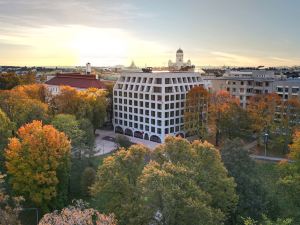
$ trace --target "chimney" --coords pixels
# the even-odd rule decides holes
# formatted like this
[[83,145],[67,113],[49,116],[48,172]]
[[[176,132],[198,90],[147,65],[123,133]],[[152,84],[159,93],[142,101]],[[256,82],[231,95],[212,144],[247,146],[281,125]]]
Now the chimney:
[[86,65],[86,75],[90,75],[91,73],[91,65],[92,64],[88,63]]

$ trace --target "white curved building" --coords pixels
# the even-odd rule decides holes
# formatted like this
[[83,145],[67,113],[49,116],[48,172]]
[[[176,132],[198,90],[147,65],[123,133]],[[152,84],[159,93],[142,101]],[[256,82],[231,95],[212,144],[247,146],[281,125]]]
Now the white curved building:
[[166,135],[178,135],[185,136],[184,127],[184,120],[185,98],[189,90],[196,86],[203,86],[204,83],[199,73],[191,72],[157,72],[150,73],[134,72],[132,73],[123,73],[115,84],[113,96],[114,106],[114,117],[113,121],[115,132],[143,139],[161,143],[163,142]]

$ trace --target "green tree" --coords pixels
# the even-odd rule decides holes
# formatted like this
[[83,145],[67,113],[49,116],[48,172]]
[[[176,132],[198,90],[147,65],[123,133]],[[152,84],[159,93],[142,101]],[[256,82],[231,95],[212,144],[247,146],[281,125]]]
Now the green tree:
[[243,149],[243,144],[240,140],[236,139],[232,141],[226,141],[223,148],[221,150],[222,161],[227,169],[230,176],[232,176],[237,184],[236,190],[239,197],[239,201],[237,206],[237,210],[231,215],[231,223],[234,224],[241,223],[242,218],[250,217],[254,219],[260,219],[262,214],[266,212],[268,202],[266,198],[267,193],[262,185],[263,181],[261,180],[257,170],[255,161],[251,159],[247,150]]
[[132,143],[128,137],[124,135],[119,134],[117,135],[116,136],[116,143],[117,143],[119,147],[128,148],[132,145]]
[[[233,179],[229,177],[226,170],[221,161],[219,152],[210,144],[206,142],[195,141],[191,144],[186,140],[181,138],[167,137],[165,140],[165,144],[160,146],[155,149],[153,158],[163,169],[163,165],[171,163],[174,168],[178,166],[180,170],[185,170],[186,182],[191,184],[195,184],[199,193],[205,193],[206,201],[199,199],[188,198],[189,199],[196,204],[203,204],[208,207],[202,209],[205,211],[199,211],[197,217],[206,215],[207,218],[212,218],[208,220],[212,224],[217,221],[224,222],[227,217],[235,208],[238,199],[235,193],[235,184]],[[186,198],[191,191],[184,186],[181,188],[177,186],[178,191],[184,196],[187,192]],[[180,214],[180,207],[184,206],[181,204],[176,204],[168,209]],[[216,217],[210,217],[209,212],[214,212]],[[200,220],[195,224],[202,224]],[[183,224],[191,224],[190,222],[181,223]],[[178,196],[177,200],[181,201]],[[175,175],[173,179],[177,179]],[[178,181],[174,181],[175,185]],[[168,185],[164,183],[161,185]],[[152,214],[153,217],[156,214]],[[190,188],[195,188],[191,186]]]
[[225,140],[226,138],[231,139],[238,138],[245,139],[249,138],[251,135],[251,120],[246,110],[241,107],[240,105],[236,104],[232,104],[228,109],[223,112],[222,117],[219,126],[222,133],[222,136]]
[[3,172],[4,172],[4,149],[8,142],[8,138],[12,136],[12,133],[14,129],[14,124],[12,123],[11,122],[4,112],[0,109],[0,173]]
[[151,161],[145,168],[142,175],[139,180],[142,188],[143,207],[142,216],[138,224],[157,224],[166,225],[187,224],[199,225],[197,224],[209,225],[222,224],[225,218],[224,214],[218,209],[211,207],[212,199],[210,195],[200,188],[195,180],[190,178],[193,176],[192,172],[184,166],[174,164],[170,162],[166,162],[161,165],[154,161]]
[[101,212],[108,213],[114,213],[120,225],[132,224],[140,214],[140,208],[138,203],[140,197],[138,185],[138,178],[141,174],[146,163],[146,159],[149,154],[149,149],[141,145],[133,145],[127,150],[122,148],[117,152],[115,154],[104,159],[103,163],[99,168],[97,172],[96,181],[91,189],[92,196],[94,197],[94,203]]
[[16,86],[20,84],[20,77],[18,76],[14,73],[6,73],[8,74],[1,73],[0,76],[0,89],[4,90],[8,90],[11,89]]
[[80,125],[79,121],[77,121],[75,116],[74,115],[64,114],[58,114],[52,119],[51,124],[58,130],[65,133],[71,141],[72,149],[75,151],[81,150],[81,147],[82,149],[84,143],[83,140],[85,133],[84,131],[80,129]]
[[93,167],[89,167],[85,168],[81,176],[81,190],[83,195],[88,196],[90,195],[89,188],[94,184],[96,177],[96,172]]
[[21,203],[23,199],[21,197],[17,197],[13,198],[11,196],[7,195],[4,189],[3,185],[5,180],[5,176],[0,173],[0,225],[17,225],[21,224],[18,218],[20,211],[21,207],[20,203]]
[[286,161],[281,162],[279,166],[280,172],[280,177],[278,181],[279,189],[279,193],[277,194],[281,197],[279,199],[281,207],[281,214],[287,217],[293,218],[295,224],[300,224],[300,201],[299,197],[300,193],[300,131],[296,131],[293,138],[293,142],[290,146],[291,151],[289,155],[290,158],[296,162],[292,163],[289,163]]
[[65,134],[56,130],[52,125],[44,125],[39,121],[34,121],[31,123],[25,125],[18,130],[16,138],[11,138],[5,152],[6,166],[12,188],[17,194],[21,195],[27,200],[33,202],[36,206],[41,207],[44,212],[48,210],[49,208],[62,207],[67,200],[68,180],[70,161],[70,143]]

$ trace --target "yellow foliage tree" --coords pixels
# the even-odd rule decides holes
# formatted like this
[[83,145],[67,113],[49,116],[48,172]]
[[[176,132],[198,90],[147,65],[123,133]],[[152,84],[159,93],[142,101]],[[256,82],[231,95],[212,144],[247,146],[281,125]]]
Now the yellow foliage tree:
[[[48,203],[56,198],[58,194],[66,193],[67,185],[62,185],[67,182],[67,178],[70,164],[70,152],[71,146],[69,141],[65,134],[56,130],[52,125],[44,125],[39,121],[33,121],[32,123],[27,124],[20,128],[17,133],[18,137],[10,139],[7,147],[5,151],[6,165],[7,170],[13,190],[43,209],[47,211],[49,206]],[[58,196],[63,199],[66,196]]]

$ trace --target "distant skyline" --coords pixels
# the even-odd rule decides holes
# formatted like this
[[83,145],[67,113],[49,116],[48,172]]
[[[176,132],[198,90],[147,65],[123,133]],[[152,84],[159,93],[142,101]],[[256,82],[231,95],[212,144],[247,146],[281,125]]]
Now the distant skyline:
[[185,60],[191,59],[192,63],[198,66],[287,66],[300,65],[300,1],[292,0],[191,0],[184,1],[170,0],[61,0],[0,0],[0,65],[34,66],[70,66],[83,65],[87,62],[91,62],[93,66],[100,66],[129,65],[133,59],[138,66],[167,66],[168,60],[175,60],[175,52],[179,47],[183,48]]

